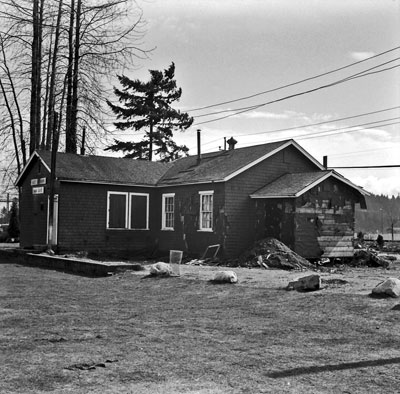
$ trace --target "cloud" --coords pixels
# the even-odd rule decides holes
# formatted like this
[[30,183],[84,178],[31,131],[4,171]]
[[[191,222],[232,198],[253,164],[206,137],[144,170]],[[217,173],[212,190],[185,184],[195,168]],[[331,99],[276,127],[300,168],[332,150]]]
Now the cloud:
[[350,53],[350,57],[355,60],[358,61],[364,60],[375,55],[377,53],[365,51],[366,52],[359,52],[355,51]]

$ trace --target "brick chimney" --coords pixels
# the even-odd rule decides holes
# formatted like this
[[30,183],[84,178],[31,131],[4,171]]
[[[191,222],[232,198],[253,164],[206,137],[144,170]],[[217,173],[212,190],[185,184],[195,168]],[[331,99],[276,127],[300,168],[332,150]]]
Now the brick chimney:
[[228,141],[227,139],[228,146],[229,146],[228,150],[232,150],[234,149],[237,142],[232,136]]

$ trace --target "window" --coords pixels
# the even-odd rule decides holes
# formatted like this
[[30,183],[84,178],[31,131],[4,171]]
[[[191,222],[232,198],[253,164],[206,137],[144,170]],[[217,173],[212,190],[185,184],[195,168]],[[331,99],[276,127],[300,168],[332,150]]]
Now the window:
[[171,194],[163,194],[162,197],[162,230],[173,230],[174,228],[174,198],[175,194],[173,193],[169,193]]
[[148,230],[148,194],[140,193],[109,192],[108,192],[107,226],[110,229],[133,229]]
[[199,192],[200,196],[200,210],[199,231],[212,231],[213,217],[213,191],[203,191]]
[[107,222],[108,226],[107,227],[111,229],[121,229],[126,228],[128,206],[127,205],[127,193],[108,192],[108,218]]
[[148,194],[138,193],[130,193],[130,224],[129,229],[148,229]]

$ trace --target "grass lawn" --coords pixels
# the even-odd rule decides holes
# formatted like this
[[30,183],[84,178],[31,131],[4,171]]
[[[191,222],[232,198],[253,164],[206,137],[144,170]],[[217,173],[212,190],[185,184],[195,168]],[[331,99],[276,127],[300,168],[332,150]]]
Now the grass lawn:
[[332,274],[324,273],[325,288],[316,292],[300,293],[283,289],[290,280],[303,274],[276,270],[236,269],[240,283],[233,285],[217,285],[210,282],[214,268],[182,266],[182,277],[144,279],[144,272],[127,272],[104,278],[90,278],[53,271],[17,265],[11,261],[0,264],[0,393],[204,393],[400,393],[400,310],[392,310],[400,299],[374,299],[367,296],[372,288],[384,278],[400,276],[400,263],[389,271],[381,269],[350,269]]

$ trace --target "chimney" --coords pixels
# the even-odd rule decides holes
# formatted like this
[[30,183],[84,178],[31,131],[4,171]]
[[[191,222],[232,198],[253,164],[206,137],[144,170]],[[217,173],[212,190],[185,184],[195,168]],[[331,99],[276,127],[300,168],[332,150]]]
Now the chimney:
[[326,170],[328,167],[328,156],[323,156],[323,165]]
[[199,165],[201,161],[201,131],[199,128],[197,131],[197,165]]
[[237,142],[232,136],[228,141],[227,139],[227,142],[229,146],[229,150],[233,150],[234,149]]

